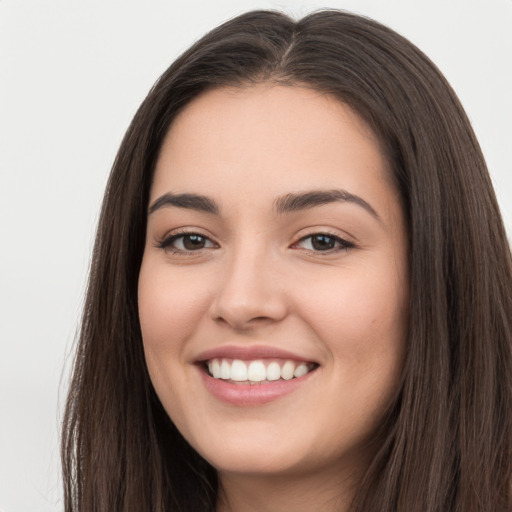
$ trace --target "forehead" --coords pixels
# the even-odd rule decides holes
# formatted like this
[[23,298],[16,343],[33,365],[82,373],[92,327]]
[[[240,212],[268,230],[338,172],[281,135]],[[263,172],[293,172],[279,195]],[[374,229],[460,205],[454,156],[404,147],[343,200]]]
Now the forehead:
[[193,192],[211,195],[232,193],[239,197],[280,195],[306,189],[320,189],[342,187],[358,194],[371,194],[373,189],[389,184],[386,160],[376,137],[360,117],[349,107],[333,97],[305,87],[261,84],[248,87],[226,87],[208,91],[191,102],[175,119],[164,140],[157,164],[151,195],[153,199],[171,189],[177,192]]

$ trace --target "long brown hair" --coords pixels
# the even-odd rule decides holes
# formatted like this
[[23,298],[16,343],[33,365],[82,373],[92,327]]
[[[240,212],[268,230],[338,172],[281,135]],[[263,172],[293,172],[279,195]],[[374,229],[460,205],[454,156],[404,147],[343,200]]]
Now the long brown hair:
[[186,443],[163,409],[153,389],[145,366],[137,308],[137,281],[144,245],[149,187],[162,140],[177,113],[204,90],[225,85],[246,85],[263,81],[303,85],[333,95],[356,110],[380,138],[407,212],[410,248],[410,326],[401,389],[379,432],[380,447],[357,491],[352,510],[360,512],[485,512],[511,510],[512,441],[512,267],[510,250],[483,156],[460,102],[439,71],[416,47],[393,31],[369,19],[336,10],[316,12],[296,22],[279,12],[255,11],[234,18],[203,37],[162,75],[135,115],[120,148],[106,189],[94,250],[81,331],[63,425],[62,452],[66,512],[126,512],[213,511],[217,492],[217,472]]

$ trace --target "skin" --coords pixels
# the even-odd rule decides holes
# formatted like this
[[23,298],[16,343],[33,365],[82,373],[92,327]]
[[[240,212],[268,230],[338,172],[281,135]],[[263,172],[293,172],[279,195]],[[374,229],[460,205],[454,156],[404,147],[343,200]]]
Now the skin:
[[[406,334],[408,293],[407,244],[404,213],[385,158],[374,135],[350,108],[331,97],[303,87],[264,84],[239,88],[222,88],[206,92],[187,106],[174,121],[162,145],[150,194],[150,206],[165,193],[192,193],[207,196],[218,204],[219,214],[168,205],[148,214],[147,237],[139,281],[139,309],[145,354],[152,382],[168,414],[192,446],[218,470],[221,488],[217,511],[267,511],[346,510],[358,481],[375,451],[369,441],[398,389]],[[294,392],[263,405],[242,407],[221,402],[206,390],[195,360],[202,351],[228,344],[244,346],[267,345],[290,351],[320,365]],[[338,201],[278,214],[273,201],[289,193],[342,189],[363,199],[375,213],[353,201]],[[161,241],[183,230],[205,236],[203,248],[184,253],[183,238],[174,239],[171,246],[161,247]],[[311,235],[320,233],[346,240],[325,251],[312,244]]]

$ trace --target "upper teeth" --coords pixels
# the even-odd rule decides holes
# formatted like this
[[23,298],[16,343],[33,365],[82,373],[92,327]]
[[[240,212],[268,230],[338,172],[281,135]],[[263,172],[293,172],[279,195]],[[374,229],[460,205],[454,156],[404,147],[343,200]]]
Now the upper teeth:
[[208,362],[208,368],[211,375],[216,379],[231,380],[240,382],[247,381],[255,382],[270,381],[275,381],[280,379],[289,380],[295,377],[300,377],[308,373],[314,365],[305,363],[298,363],[290,360],[286,361],[281,365],[277,360],[266,364],[261,360],[255,360],[248,363],[241,360],[213,359]]

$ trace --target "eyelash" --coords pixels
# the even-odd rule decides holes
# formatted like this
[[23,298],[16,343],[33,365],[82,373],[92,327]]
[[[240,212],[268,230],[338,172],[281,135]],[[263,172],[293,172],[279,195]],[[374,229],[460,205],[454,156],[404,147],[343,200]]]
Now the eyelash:
[[192,254],[205,248],[203,248],[196,250],[188,250],[178,249],[172,246],[173,243],[181,238],[197,236],[213,244],[209,237],[193,231],[180,231],[169,236],[160,241],[157,245],[157,247],[164,250],[173,253],[171,254],[186,255]]
[[331,233],[327,231],[323,231],[310,234],[300,239],[292,246],[295,246],[304,241],[311,239],[311,244],[314,237],[322,237],[330,239],[339,246],[325,250],[304,249],[302,250],[311,251],[321,254],[323,253],[328,254],[336,253],[342,251],[346,251],[350,249],[355,248],[355,244],[346,240],[335,234]]
[[[324,250],[303,249],[302,250],[319,254],[331,254],[351,249],[356,247],[355,244],[344,239],[335,234],[325,231],[321,231],[304,236],[292,245],[292,248],[302,249],[301,248],[296,246],[311,238],[311,246],[314,237],[322,237],[330,239],[338,246]],[[193,231],[180,231],[169,236],[158,242],[157,247],[159,248],[177,255],[184,255],[184,256],[199,252],[205,249],[209,249],[212,247],[202,247],[196,250],[176,249],[172,244],[178,240],[194,236],[202,238],[206,243],[210,242],[211,244],[215,245],[209,237]]]

